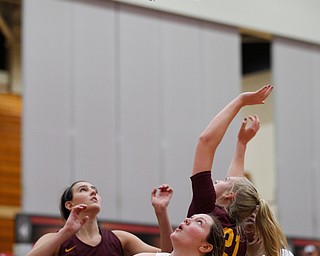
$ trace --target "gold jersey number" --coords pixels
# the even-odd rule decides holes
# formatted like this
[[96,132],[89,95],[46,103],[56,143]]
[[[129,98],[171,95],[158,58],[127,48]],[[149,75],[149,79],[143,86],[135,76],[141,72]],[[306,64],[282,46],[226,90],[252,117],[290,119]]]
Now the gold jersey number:
[[224,228],[224,233],[226,238],[225,243],[225,248],[231,247],[233,244],[234,242],[235,244],[234,249],[232,255],[228,255],[228,254],[224,252],[223,255],[224,256],[236,256],[239,248],[240,238],[240,236],[239,235],[235,235],[233,230],[229,228]]

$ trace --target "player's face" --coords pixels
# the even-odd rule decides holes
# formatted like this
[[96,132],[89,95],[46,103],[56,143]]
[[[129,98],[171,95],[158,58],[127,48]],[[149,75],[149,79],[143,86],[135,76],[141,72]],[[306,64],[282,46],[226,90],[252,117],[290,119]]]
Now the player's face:
[[230,195],[230,187],[231,189],[235,181],[242,178],[243,177],[228,177],[224,180],[216,180],[214,184],[214,186],[216,193],[216,204],[223,207],[227,206],[230,204],[230,197],[228,197],[229,199],[226,199],[226,196]]
[[72,204],[75,205],[81,204],[85,204],[89,207],[88,208],[91,206],[99,207],[100,209],[101,198],[98,193],[98,191],[96,187],[91,184],[87,182],[79,182],[74,185],[72,189],[73,191],[73,195]]
[[194,248],[198,248],[202,243],[206,243],[207,237],[213,224],[213,219],[209,215],[205,214],[196,214],[190,218],[186,218],[176,229],[171,236],[172,242],[175,244],[180,244],[184,246],[194,246]]

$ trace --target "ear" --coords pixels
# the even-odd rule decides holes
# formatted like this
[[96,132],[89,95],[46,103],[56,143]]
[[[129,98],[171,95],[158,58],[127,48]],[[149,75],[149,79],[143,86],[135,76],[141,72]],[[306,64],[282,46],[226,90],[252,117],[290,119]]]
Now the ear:
[[213,245],[212,245],[208,243],[204,243],[199,249],[200,252],[204,254],[205,254],[212,251],[213,249]]
[[74,205],[70,202],[72,201],[66,201],[65,204],[66,209],[70,210],[71,212],[71,210],[73,206]]

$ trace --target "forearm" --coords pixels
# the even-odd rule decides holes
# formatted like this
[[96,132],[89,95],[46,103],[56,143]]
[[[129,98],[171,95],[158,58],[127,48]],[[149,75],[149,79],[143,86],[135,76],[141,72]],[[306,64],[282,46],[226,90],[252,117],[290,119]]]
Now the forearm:
[[227,129],[231,122],[235,117],[238,113],[242,107],[250,105],[264,104],[264,100],[268,97],[271,92],[273,87],[271,85],[267,85],[254,92],[246,92],[242,93],[237,97],[233,100],[214,117],[206,128],[200,136],[197,146],[195,154],[193,170],[192,174],[194,175],[198,173],[212,169],[215,152],[218,146],[226,133]]
[[63,228],[56,233],[48,234],[39,239],[36,243],[33,248],[26,256],[41,256],[45,255],[52,256],[58,251],[62,243],[66,240],[71,237],[71,235],[68,231]]
[[273,88],[271,85],[267,85],[254,92],[246,92],[242,93],[233,100],[217,114],[215,118],[211,121],[201,136],[201,137],[205,138],[207,137],[211,138],[215,138],[213,144],[220,143],[227,129],[231,122],[243,106],[260,104],[264,104],[264,100],[268,97],[271,92]]
[[236,146],[236,147],[231,163],[227,172],[227,177],[236,176],[244,176],[244,167],[245,153],[247,145],[247,144],[238,140]]
[[232,101],[212,119],[201,135],[200,135],[195,154],[193,170],[192,174],[194,175],[200,172],[204,171],[211,170],[214,158],[215,152],[226,132],[228,127],[237,114],[243,106],[239,97],[237,97]]
[[155,211],[155,215],[156,215],[160,231],[160,237],[161,247],[161,251],[166,252],[171,252],[172,250],[172,245],[170,237],[171,233],[173,232],[171,224],[169,219],[168,214],[166,209],[154,209]]
[[218,113],[210,122],[206,128],[200,136],[200,138],[205,138],[205,139],[210,141],[211,143],[215,145],[220,143],[228,127],[232,121],[238,113],[243,106],[243,104],[240,99],[239,97],[238,97],[233,100]]

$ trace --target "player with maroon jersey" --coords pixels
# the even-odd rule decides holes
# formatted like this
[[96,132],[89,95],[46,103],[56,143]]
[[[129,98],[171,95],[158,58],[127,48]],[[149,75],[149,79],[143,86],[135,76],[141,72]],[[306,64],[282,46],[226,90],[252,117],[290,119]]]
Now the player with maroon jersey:
[[235,153],[228,171],[226,180],[213,182],[211,175],[211,171],[216,150],[223,138],[226,131],[230,124],[242,107],[250,105],[262,104],[272,91],[273,87],[271,85],[267,85],[254,92],[245,92],[241,94],[233,100],[214,117],[200,136],[196,150],[191,180],[192,184],[193,196],[188,212],[188,216],[199,213],[213,213],[219,220],[224,228],[226,242],[224,256],[246,256],[246,239],[241,232],[242,225],[260,205],[260,200],[258,192],[249,180],[238,174],[240,169],[244,170],[244,156],[247,143],[254,137],[260,126],[259,118],[255,115],[249,117],[251,124],[247,129],[247,119],[244,119],[238,135],[238,140]]

